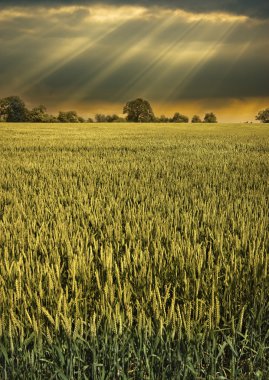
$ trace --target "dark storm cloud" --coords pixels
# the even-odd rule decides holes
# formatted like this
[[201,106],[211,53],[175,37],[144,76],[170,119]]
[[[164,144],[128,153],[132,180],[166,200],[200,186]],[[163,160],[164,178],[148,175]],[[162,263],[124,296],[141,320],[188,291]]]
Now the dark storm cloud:
[[[187,50],[180,40],[172,45],[172,49],[163,47],[164,52],[155,50],[153,55],[142,50],[121,62],[121,58],[129,47],[133,46],[138,36],[130,32],[135,29],[140,31],[140,38],[150,30],[149,26],[137,22],[132,22],[132,26],[124,25],[102,40],[96,48],[87,50],[46,77],[28,90],[27,97],[33,99],[44,96],[46,103],[50,100],[46,97],[50,94],[51,102],[62,102],[74,100],[85,102],[100,101],[108,102],[112,100],[116,102],[123,102],[127,99],[137,96],[147,97],[155,101],[162,101],[173,102],[186,99],[221,98],[225,99],[236,98],[269,97],[269,78],[268,74],[269,60],[268,55],[264,54],[268,47],[264,41],[258,42],[256,38],[252,41],[246,40],[235,43],[222,41],[219,46],[211,42],[213,53],[209,51],[209,57],[192,59],[187,56],[193,36],[189,36],[187,42]],[[114,69],[106,75],[106,71],[114,61],[115,65]],[[159,40],[152,41],[152,49],[156,49]],[[100,81],[95,80],[100,74]],[[205,48],[209,41],[205,40]],[[199,28],[197,34],[201,35]],[[212,34],[217,35],[217,30]],[[172,28],[170,33],[174,33]]]
[[136,5],[148,7],[154,6],[158,6],[166,8],[181,9],[196,13],[221,12],[226,12],[239,15],[246,15],[251,17],[264,18],[269,18],[269,4],[268,0],[134,0],[136,1],[128,0],[105,0],[101,1],[91,0],[19,0],[0,0],[0,5],[5,6],[25,6],[29,5],[34,6],[50,6],[73,5],[90,5],[97,4],[124,5],[129,5],[134,6]]
[[234,62],[229,57],[220,55],[205,63],[201,70],[196,73],[186,85],[184,83],[175,88],[171,95],[171,99],[176,100],[183,99],[201,99],[203,96],[207,98],[242,98],[269,97],[269,78],[268,73],[269,61],[269,57],[262,57],[262,51],[256,51],[257,55],[252,54],[254,50],[253,47]]

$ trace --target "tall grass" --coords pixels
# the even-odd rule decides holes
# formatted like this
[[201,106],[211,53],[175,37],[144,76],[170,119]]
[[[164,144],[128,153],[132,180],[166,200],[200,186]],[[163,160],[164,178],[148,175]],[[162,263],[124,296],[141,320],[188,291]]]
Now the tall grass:
[[175,379],[267,379],[269,355],[268,206],[269,154],[269,128],[261,125],[182,125],[46,125],[0,124],[0,378],[8,379]]

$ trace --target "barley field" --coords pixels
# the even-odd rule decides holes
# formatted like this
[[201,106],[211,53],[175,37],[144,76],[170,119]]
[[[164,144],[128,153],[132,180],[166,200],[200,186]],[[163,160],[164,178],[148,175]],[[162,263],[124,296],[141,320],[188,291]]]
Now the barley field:
[[195,125],[135,124],[0,124],[0,379],[16,379],[171,380],[180,379],[267,380],[269,376],[269,286],[268,267],[269,245],[269,129],[268,125],[199,124]]

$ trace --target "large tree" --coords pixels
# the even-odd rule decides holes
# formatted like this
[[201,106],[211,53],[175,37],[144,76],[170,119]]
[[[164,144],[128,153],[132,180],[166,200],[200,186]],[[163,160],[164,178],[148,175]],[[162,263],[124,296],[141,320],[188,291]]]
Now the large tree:
[[263,123],[269,123],[269,108],[267,108],[261,111],[259,111],[259,112],[256,116],[256,120],[258,120]]
[[26,107],[24,102],[17,96],[10,96],[0,100],[0,119],[1,119],[8,122],[23,122],[28,121],[29,116],[29,112]]
[[127,102],[123,109],[123,113],[127,115],[126,120],[132,122],[151,122],[155,120],[155,117],[151,106],[149,102],[140,98],[137,98],[137,99]]

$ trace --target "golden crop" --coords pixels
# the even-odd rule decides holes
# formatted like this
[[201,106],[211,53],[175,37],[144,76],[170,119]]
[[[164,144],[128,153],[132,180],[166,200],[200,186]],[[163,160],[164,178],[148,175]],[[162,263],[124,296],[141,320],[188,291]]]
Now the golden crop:
[[[154,337],[169,336],[171,341],[204,342],[214,333],[226,335],[223,343],[216,344],[222,357],[228,349],[238,354],[234,339],[235,334],[244,334],[252,328],[264,335],[268,329],[265,320],[269,309],[268,254],[268,230],[269,128],[263,125],[141,125],[120,124],[46,125],[0,124],[0,338],[3,356],[12,355],[29,340],[39,351],[63,339],[89,341],[103,334],[121,336],[136,330],[139,336],[144,336],[143,344]],[[135,369],[130,364],[127,379],[135,378]],[[95,369],[90,378],[102,379],[101,371]],[[28,350],[27,363],[35,362]],[[123,378],[119,373],[108,378]],[[155,378],[147,368],[149,379]],[[229,379],[236,378],[231,369]],[[189,373],[198,374],[198,367]]]

